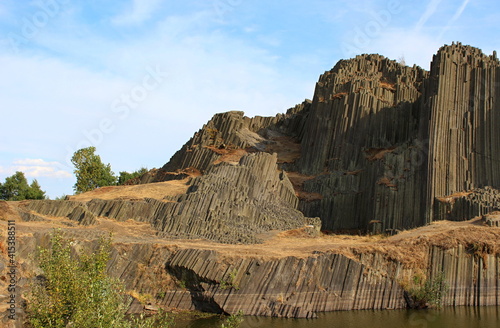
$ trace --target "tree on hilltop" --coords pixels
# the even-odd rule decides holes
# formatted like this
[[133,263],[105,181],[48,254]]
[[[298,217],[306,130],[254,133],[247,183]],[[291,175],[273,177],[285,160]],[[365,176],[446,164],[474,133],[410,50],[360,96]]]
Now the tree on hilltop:
[[135,171],[131,173],[124,171],[119,172],[119,175],[117,184],[120,185],[124,185],[127,181],[140,177],[149,171],[148,170],[146,167],[141,167],[140,169]]
[[18,171],[11,176],[6,178],[3,184],[0,183],[0,199],[10,201],[18,201],[28,199],[45,199],[45,192],[41,190],[41,188],[37,180],[35,178],[32,182],[30,186],[23,172]]
[[110,164],[104,164],[101,160],[100,156],[95,154],[96,148],[94,147],[86,147],[88,148],[83,148],[75,152],[71,160],[71,161],[75,167],[74,171],[77,181],[74,187],[75,193],[80,193],[96,189],[96,188],[106,186],[115,185],[117,179],[111,169]]

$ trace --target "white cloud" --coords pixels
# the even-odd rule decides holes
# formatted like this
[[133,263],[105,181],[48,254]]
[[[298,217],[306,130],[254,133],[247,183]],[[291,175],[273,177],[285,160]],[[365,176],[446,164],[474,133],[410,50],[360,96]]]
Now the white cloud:
[[[382,1],[380,6],[343,0],[341,6],[320,0],[312,10],[327,23],[321,33],[326,39],[316,44],[304,38],[304,44],[287,44],[290,37],[285,30],[277,30],[281,17],[269,30],[259,20],[243,19],[254,11],[246,1],[224,13],[231,23],[217,24],[217,11],[209,4],[194,12],[195,4],[184,5],[190,12],[170,10],[159,0],[128,0],[113,19],[106,15],[95,28],[81,20],[78,9],[56,21],[14,57],[0,51],[2,107],[7,109],[2,117],[8,123],[0,129],[0,139],[16,141],[0,143],[0,153],[12,155],[1,160],[0,174],[6,170],[15,171],[14,166],[25,168],[34,176],[56,176],[69,177],[72,169],[67,160],[92,131],[96,131],[102,119],[109,118],[115,127],[112,132],[103,135],[96,147],[104,162],[111,164],[114,171],[133,170],[144,165],[150,167],[163,165],[180,146],[215,113],[230,110],[243,110],[249,115],[274,115],[313,95],[317,75],[330,68],[341,55],[337,40],[346,34],[347,39],[357,26],[364,29],[373,18],[371,14],[385,8],[387,1]],[[437,14],[445,7],[441,0],[428,0],[400,15],[413,14],[401,24],[397,16],[359,52],[379,53],[393,59],[404,55],[408,64],[416,63],[427,69],[432,56],[442,44],[438,36],[461,2],[455,3],[441,21]],[[142,83],[147,66],[160,68],[168,75],[158,88],[148,93],[147,98],[124,119],[111,110],[113,102]],[[19,161],[11,165],[13,158],[51,158],[66,166],[61,168],[53,162]],[[456,21],[468,4],[466,0],[454,15]],[[441,24],[438,28],[426,26],[437,20]],[[130,28],[145,23],[129,35]],[[57,180],[46,177],[48,183]],[[31,47],[43,49],[34,51]]]
[[112,22],[117,25],[131,25],[140,24],[146,21],[151,17],[155,10],[157,10],[161,4],[163,0],[133,0],[129,7],[127,8],[125,12],[116,17],[112,19]]
[[[50,58],[23,53],[19,56],[0,55],[0,65],[6,69],[0,80],[0,89],[4,90],[3,107],[17,109],[6,112],[4,118],[11,122],[23,122],[22,126],[11,124],[0,131],[0,140],[16,134],[16,143],[0,143],[0,152],[16,154],[16,158],[52,158],[65,165],[59,175],[66,178],[73,167],[68,160],[76,149],[88,146],[85,142],[92,139],[99,142],[92,142],[104,163],[110,163],[115,173],[124,170],[132,170],[144,165],[150,167],[163,165],[213,114],[230,110],[243,110],[248,115],[276,115],[306,98],[311,98],[317,76],[313,73],[313,79],[307,81],[288,70],[279,69],[284,63],[273,54],[248,42],[206,28],[213,12],[199,12],[184,16],[171,16],[156,24],[154,30],[142,37],[121,42],[116,40],[106,43],[102,36],[90,34],[84,40],[66,35],[47,35],[38,39],[39,44],[74,59],[70,62],[62,58]],[[113,103],[142,83],[148,67],[158,67],[167,75],[158,88],[148,92],[146,99],[122,118],[122,113],[113,111]],[[41,168],[28,168],[32,175],[55,175],[57,171],[49,171],[43,164]],[[112,132],[97,134],[103,119],[110,119],[113,126]],[[76,64],[77,58],[87,58],[86,66]],[[135,156],[131,156],[130,149],[134,149]],[[300,65],[306,67],[307,60]],[[150,149],[161,149],[159,153]],[[27,166],[19,162],[17,166]],[[25,96],[28,89],[30,97]]]
[[13,175],[16,171],[20,171],[24,173],[26,177],[37,178],[41,177],[56,178],[68,178],[73,177],[71,173],[62,169],[62,165],[58,162],[48,162],[42,159],[21,159],[13,162],[11,166],[7,167],[0,167],[0,174],[7,175]]

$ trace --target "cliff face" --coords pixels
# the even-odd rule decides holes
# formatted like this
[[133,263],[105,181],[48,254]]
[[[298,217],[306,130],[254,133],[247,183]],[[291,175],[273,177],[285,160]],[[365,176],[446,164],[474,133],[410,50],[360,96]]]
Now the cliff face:
[[301,157],[297,165],[298,171],[312,177],[303,185],[306,191],[320,193],[324,198],[313,202],[303,202],[300,208],[305,213],[323,218],[323,229],[332,230],[346,229],[367,230],[371,221],[380,221],[383,229],[407,228],[424,224],[425,216],[425,164],[417,162],[424,152],[421,136],[425,130],[425,110],[422,105],[422,93],[429,74],[418,67],[406,67],[378,55],[363,55],[351,60],[339,62],[332,70],[323,74],[318,82],[302,142]]
[[[378,55],[364,55],[341,61],[331,70],[321,75],[312,101],[308,100],[274,117],[245,117],[241,111],[215,114],[161,169],[153,170],[125,186],[105,187],[61,201],[42,200],[14,203],[0,202],[0,228],[6,233],[6,220],[18,220],[22,272],[31,272],[35,265],[30,258],[37,245],[45,245],[52,227],[58,227],[77,242],[76,250],[95,245],[96,236],[117,231],[109,273],[124,280],[128,289],[155,296],[155,303],[165,307],[233,313],[241,309],[247,314],[298,317],[312,317],[318,311],[397,308],[405,306],[402,284],[417,273],[432,277],[443,271],[451,289],[445,298],[445,305],[499,305],[499,273],[500,149],[499,126],[500,64],[496,56],[485,56],[480,50],[459,44],[442,47],[434,57],[430,73],[418,67],[407,67]],[[386,232],[421,227],[380,241],[373,237],[321,235],[318,230]],[[438,220],[465,221],[483,215],[485,220],[427,225]],[[131,312],[141,307],[136,300],[131,303]],[[8,260],[0,256],[0,268]]]
[[[306,318],[311,318],[324,311],[370,309],[375,310],[405,308],[404,286],[416,276],[436,277],[442,273],[449,288],[443,299],[443,305],[470,306],[499,305],[500,253],[494,242],[500,238],[500,229],[462,223],[448,230],[439,224],[380,240],[376,238],[366,239],[340,237],[302,238],[282,235],[268,241],[263,245],[248,245],[238,246],[196,241],[176,241],[155,238],[143,224],[132,223],[125,227],[113,221],[101,221],[101,228],[63,228],[64,235],[74,241],[75,252],[97,247],[97,236],[105,236],[109,230],[116,232],[108,270],[109,274],[124,281],[125,288],[156,306],[172,309],[185,309],[234,314],[241,310],[248,315]],[[33,268],[33,262],[29,260],[36,245],[47,246],[50,228],[19,223],[19,268],[26,272]],[[136,299],[131,300],[129,312],[142,312],[144,306]],[[23,277],[18,285],[26,290],[28,280]]]
[[[154,181],[162,181],[161,172],[192,167],[204,171],[225,156],[216,149],[278,152],[278,163],[287,173],[300,200],[299,208],[307,217],[321,217],[323,230],[382,231],[417,227],[443,217],[434,212],[440,198],[482,187],[498,188],[500,177],[498,168],[500,144],[496,125],[500,118],[497,109],[500,89],[499,62],[495,55],[486,57],[479,49],[459,44],[441,47],[433,59],[430,73],[418,67],[407,67],[379,55],[362,55],[350,60],[342,60],[331,70],[320,76],[312,102],[306,102],[288,111],[286,115],[266,118],[258,117],[250,119],[237,112],[218,114],[205,126],[153,177]],[[465,216],[454,219],[467,219],[484,213],[474,211]],[[287,145],[282,143],[286,138],[296,151],[287,153]]]
[[430,112],[428,176],[428,198],[430,203],[436,197],[440,197],[487,186],[499,189],[500,181],[499,163],[500,158],[499,131],[497,127],[500,117],[499,104],[500,98],[500,66],[496,55],[486,56],[478,49],[456,45],[444,47],[433,58],[427,103]]

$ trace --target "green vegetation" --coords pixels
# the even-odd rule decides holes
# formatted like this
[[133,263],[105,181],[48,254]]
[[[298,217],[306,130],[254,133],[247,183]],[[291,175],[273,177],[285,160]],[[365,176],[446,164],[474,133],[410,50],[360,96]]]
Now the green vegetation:
[[231,315],[226,318],[225,322],[221,324],[221,328],[235,328],[239,327],[244,320],[244,313],[240,310],[235,314]]
[[448,286],[444,278],[444,274],[445,273],[441,272],[434,277],[430,279],[426,279],[420,275],[415,275],[410,285],[406,289],[415,304],[415,307],[418,308],[435,307],[440,308],[442,303],[442,299],[444,295],[448,290]]
[[119,282],[107,276],[106,269],[109,258],[110,239],[100,239],[98,250],[91,254],[85,254],[78,258],[72,254],[70,242],[64,239],[60,231],[56,230],[53,234],[51,240],[51,245],[49,249],[39,248],[40,267],[43,271],[43,278],[38,280],[28,298],[27,310],[30,324],[35,328],[42,327],[129,327],[128,323],[124,318],[125,308],[123,300],[122,287]]
[[131,173],[122,170],[117,178],[111,170],[110,164],[103,164],[99,155],[95,154],[96,148],[94,147],[87,147],[79,150],[74,153],[71,161],[75,167],[74,171],[77,181],[74,187],[75,193],[81,193],[93,190],[100,187],[118,185],[123,185],[130,180],[139,177],[148,172],[147,168],[143,167]]
[[130,327],[135,328],[166,328],[174,326],[174,321],[172,317],[166,312],[160,309],[156,315],[147,317],[143,313],[133,318]]
[[164,291],[160,291],[162,292],[158,292],[156,295],[156,299],[161,300],[165,298],[166,294],[166,292]]
[[185,289],[186,289],[186,281],[184,280],[177,280],[177,284],[180,288]]
[[55,198],[55,200],[65,200],[67,196],[66,194],[62,194],[61,196]]
[[27,297],[27,314],[29,327],[40,328],[58,328],[73,327],[96,328],[135,328],[170,327],[172,320],[166,313],[162,312],[155,316],[146,318],[142,316],[134,318],[130,321],[125,318],[126,307],[124,301],[123,286],[119,281],[108,276],[106,272],[111,244],[111,238],[101,238],[97,250],[90,254],[84,254],[78,257],[72,253],[71,242],[63,238],[62,234],[59,230],[55,230],[51,238],[51,248],[39,248],[39,261],[43,274],[32,287],[32,291]]
[[13,175],[6,178],[3,184],[0,183],[0,199],[10,201],[18,201],[28,199],[45,199],[45,192],[41,190],[40,185],[35,178],[32,182],[30,186],[23,172],[18,171]]
[[229,278],[226,280],[221,280],[220,283],[220,288],[224,290],[225,289],[233,288],[237,290],[239,290],[239,286],[237,282],[236,281],[236,277],[238,273],[238,271],[235,267],[229,274]]
[[148,169],[145,167],[141,167],[140,169],[131,173],[125,171],[121,171],[119,174],[118,181],[117,185],[123,185],[128,181],[132,179],[137,178],[148,172]]
[[100,156],[95,154],[96,147],[86,147],[88,148],[83,148],[75,152],[71,160],[75,168],[74,172],[76,176],[77,181],[74,187],[75,193],[80,193],[92,190],[99,187],[114,185],[116,184],[116,178],[111,170],[110,164],[105,165],[101,160]]

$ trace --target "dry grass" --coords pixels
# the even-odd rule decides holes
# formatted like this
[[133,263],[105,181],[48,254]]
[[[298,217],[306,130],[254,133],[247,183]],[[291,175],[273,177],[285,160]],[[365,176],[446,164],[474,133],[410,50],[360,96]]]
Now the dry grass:
[[16,202],[8,201],[10,202],[4,201],[0,201],[0,220],[5,220],[3,221],[12,220],[16,220],[20,219],[19,215],[16,209],[16,208],[20,202]]
[[332,96],[332,100],[337,99],[341,99],[345,97],[345,95],[346,97],[348,93],[346,92],[340,92],[338,93],[337,93]]
[[387,90],[394,91],[396,90],[395,85],[396,84],[392,84],[387,82],[380,82],[380,87]]
[[307,192],[303,190],[303,186],[306,181],[314,179],[317,176],[309,176],[295,172],[286,172],[286,173],[294,188],[296,196],[300,199],[309,202],[323,199],[323,195],[319,194],[320,193]]
[[393,152],[396,148],[397,147],[392,147],[390,148],[372,148],[365,150],[367,160],[372,161],[383,159],[387,153],[389,153]]
[[229,150],[229,149],[224,148],[220,148],[213,146],[204,146],[202,147],[210,150],[220,155],[223,155],[228,154]]
[[180,180],[174,180],[162,182],[146,184],[135,185],[113,186],[103,187],[84,193],[78,195],[70,196],[69,200],[81,201],[85,202],[94,199],[112,200],[113,199],[139,199],[148,198],[161,199],[167,196],[173,196],[182,194],[187,192],[188,186],[191,177]]
[[277,153],[278,159],[278,163],[292,163],[296,161],[301,155],[301,145],[297,141],[290,137],[284,136],[276,136],[269,139],[273,142],[267,145],[265,151],[269,153]]
[[[97,225],[84,227],[76,225],[72,227],[62,223],[67,221],[60,218],[49,218],[48,222],[16,222],[19,238],[30,237],[39,232],[49,232],[55,227],[61,227],[66,234],[77,240],[87,240],[111,232],[115,243],[124,245],[134,243],[152,244],[161,247],[176,249],[202,249],[218,251],[223,258],[242,258],[246,257],[266,259],[275,259],[291,256],[303,258],[323,253],[338,253],[357,260],[361,254],[381,254],[389,261],[396,261],[402,263],[405,267],[415,269],[426,268],[429,246],[434,245],[447,250],[462,245],[473,254],[481,256],[488,254],[500,254],[500,228],[485,226],[480,218],[462,222],[439,221],[430,225],[402,232],[397,235],[390,237],[380,235],[370,236],[344,235],[322,235],[318,237],[311,237],[302,233],[300,229],[283,232],[275,231],[258,236],[264,239],[263,244],[247,245],[232,245],[222,244],[205,240],[186,240],[158,238],[150,224],[130,220],[123,222],[107,219],[99,218]],[[7,229],[7,222],[0,220],[0,233],[5,236]],[[18,206],[16,202],[9,202],[7,207]],[[2,208],[6,208],[5,203]]]
[[318,176],[310,176],[302,174],[298,172],[286,172],[287,175],[292,184],[296,190],[302,190],[305,181],[311,180],[317,177]]
[[446,203],[454,203],[456,199],[460,198],[465,197],[472,193],[473,192],[458,192],[447,196],[441,197],[437,197],[438,201]]
[[387,177],[381,177],[377,182],[378,185],[384,185],[389,188],[397,188],[397,185],[391,182],[393,181]]
[[217,149],[217,151],[213,150],[212,148],[208,148],[221,155],[223,155],[217,159],[213,164],[215,165],[219,164],[223,162],[233,164],[235,165],[239,163],[240,159],[248,153],[246,150],[242,149]]
[[356,176],[360,173],[364,171],[363,169],[359,169],[361,170],[352,171],[348,171],[344,174],[347,175],[352,175]]
[[297,197],[302,200],[308,202],[316,201],[321,200],[323,199],[323,195],[319,193],[309,192],[301,191],[297,191],[296,194]]

